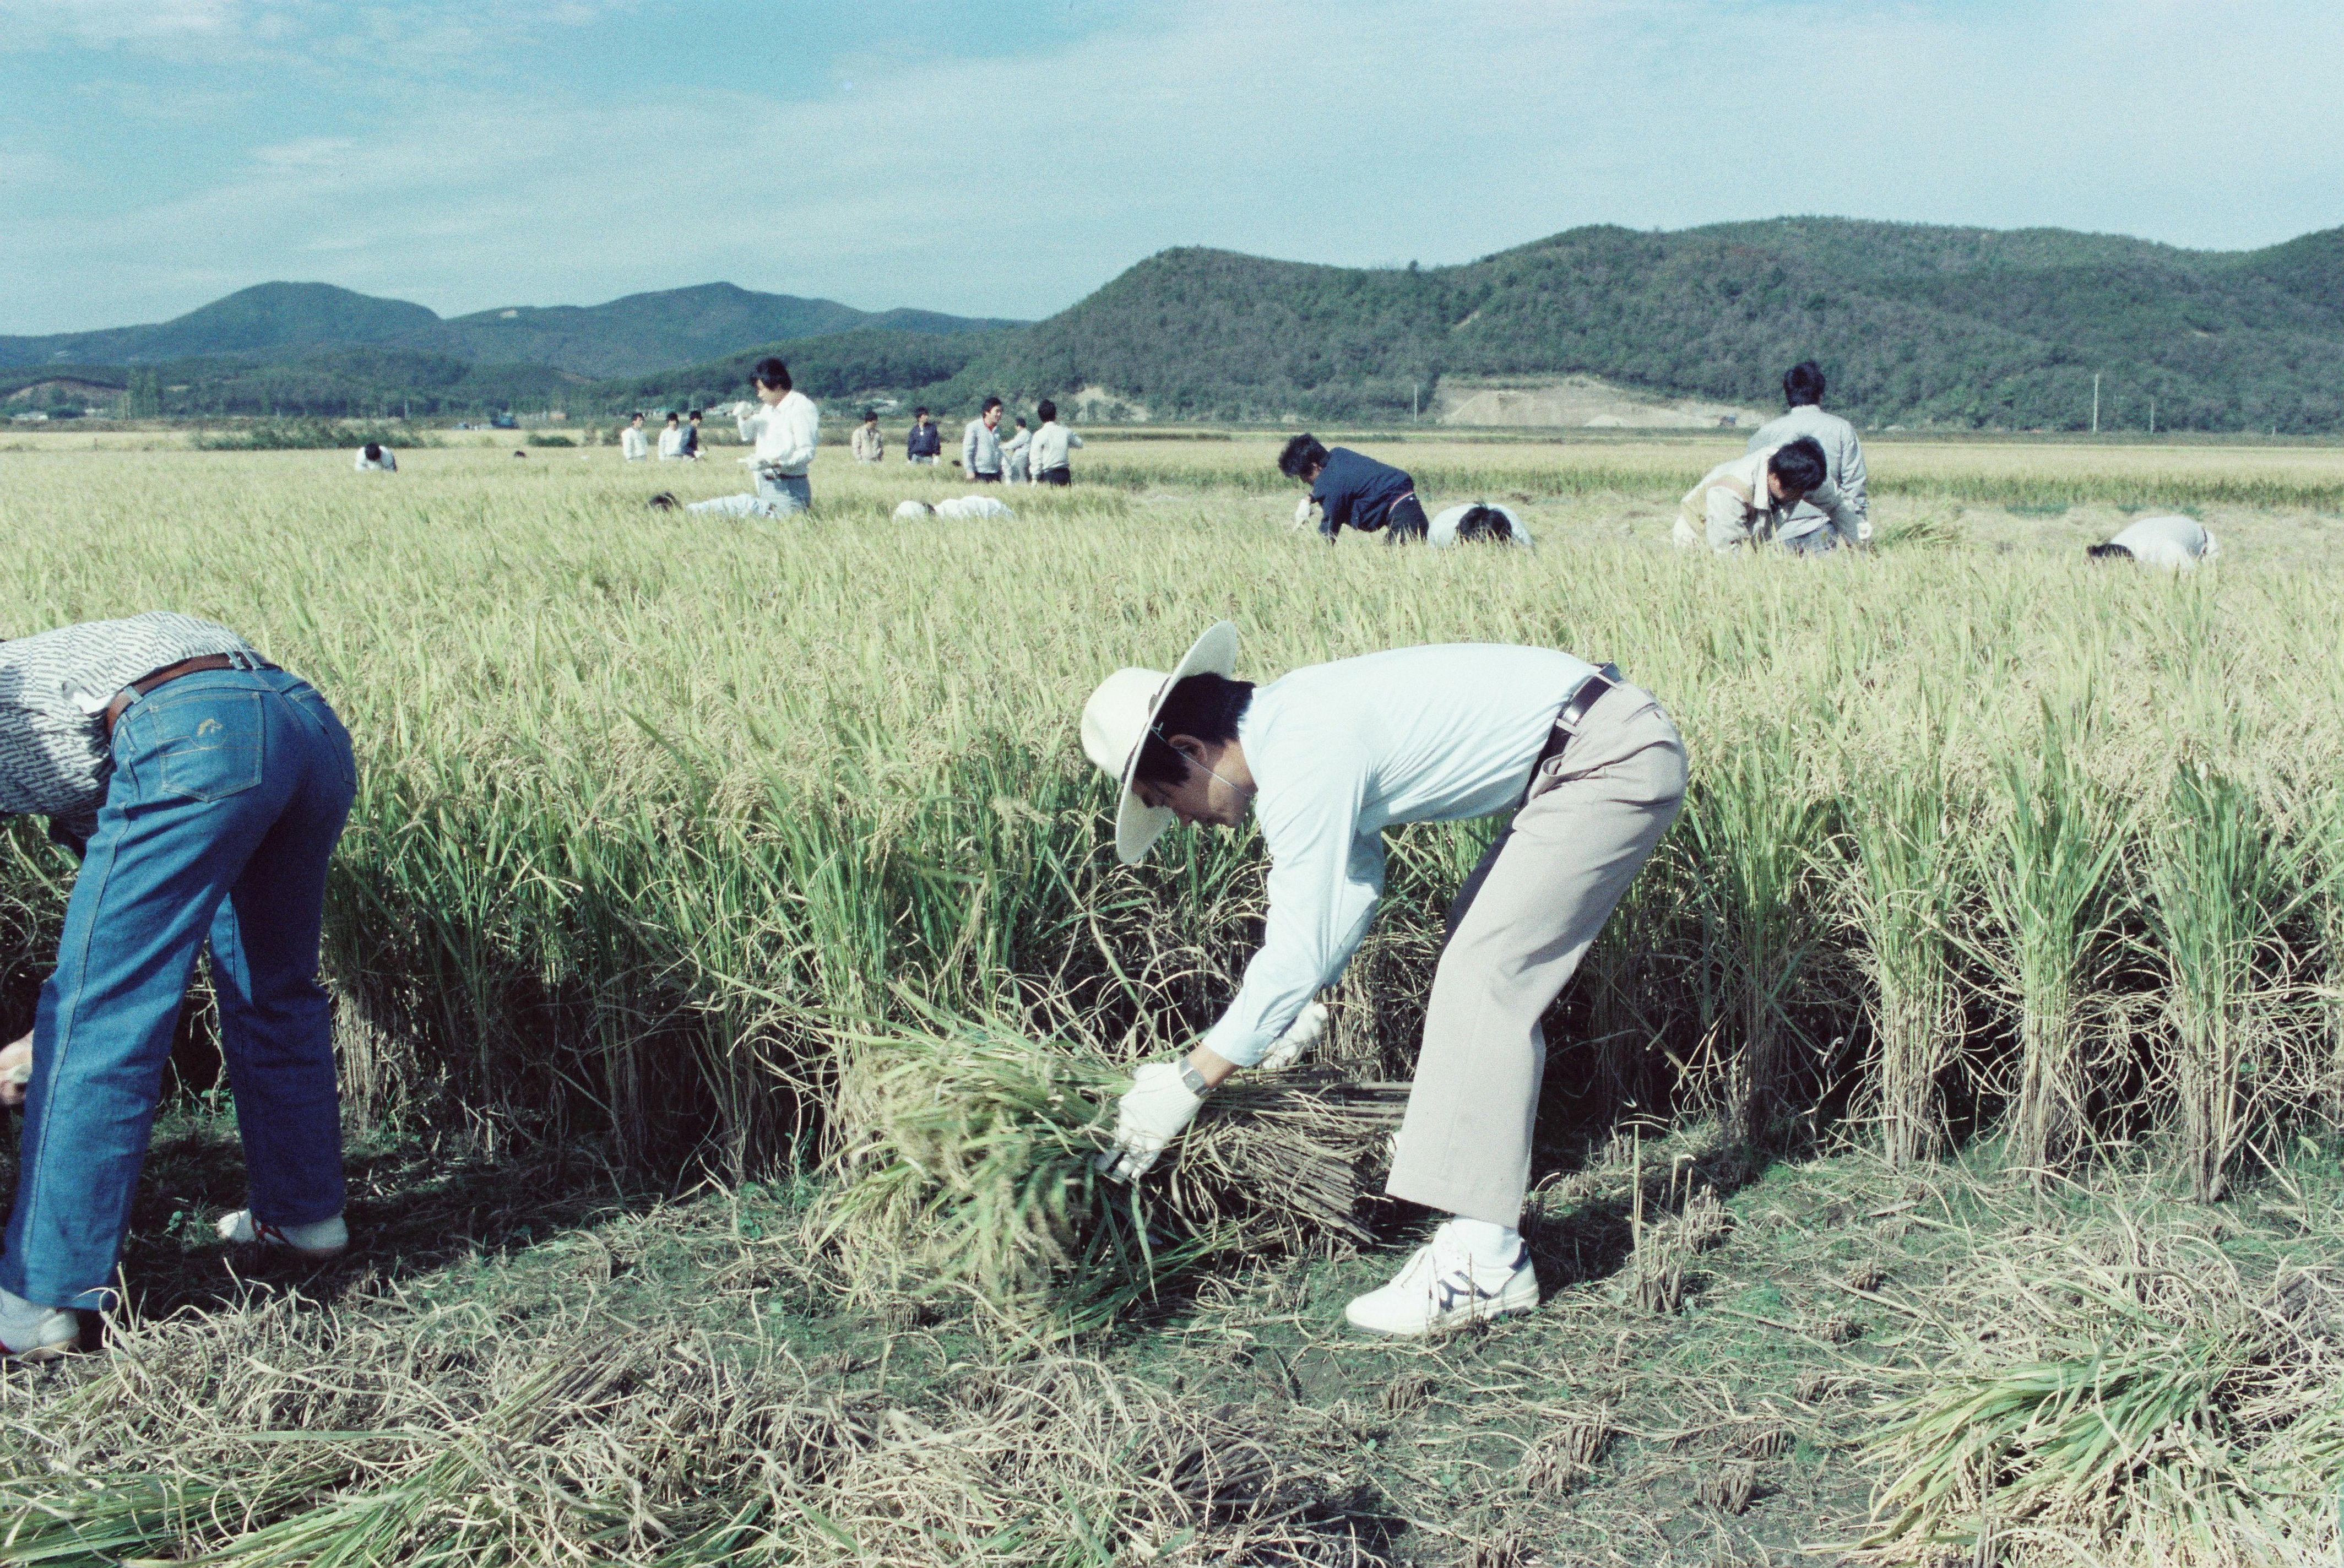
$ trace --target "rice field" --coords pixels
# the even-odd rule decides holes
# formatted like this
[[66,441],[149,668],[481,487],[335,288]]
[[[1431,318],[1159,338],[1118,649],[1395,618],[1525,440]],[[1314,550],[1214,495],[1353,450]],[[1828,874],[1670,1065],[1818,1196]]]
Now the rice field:
[[[1670,707],[1693,760],[1688,809],[1551,1020],[1542,1168],[1561,1182],[1615,1127],[1716,1126],[1751,1159],[1824,1147],[1867,1148],[1897,1180],[1992,1168],[2046,1195],[2117,1167],[2217,1201],[2344,1114],[2344,452],[2319,449],[1874,443],[1879,551],[1866,560],[1720,561],[1668,547],[1676,496],[1734,446],[1711,440],[1394,444],[1430,502],[1508,498],[1541,541],[1537,551],[1407,552],[1294,533],[1270,440],[1095,440],[1069,492],[1010,491],[1011,524],[894,523],[895,501],[959,492],[947,475],[820,458],[813,519],[780,524],[647,511],[654,488],[694,498],[735,488],[729,464],[621,466],[611,449],[413,449],[396,477],[351,474],[347,454],[35,450],[0,452],[6,634],[164,606],[225,622],[328,693],[358,740],[362,789],[330,891],[328,936],[351,1119],[360,1133],[454,1129],[473,1148],[593,1146],[647,1178],[773,1179],[852,1151],[887,1125],[870,1047],[965,1019],[1069,1047],[1069,1075],[1094,1075],[1184,1041],[1231,991],[1260,912],[1258,844],[1176,831],[1149,868],[1118,868],[1106,842],[1108,793],[1075,744],[1080,700],[1115,665],[1169,661],[1210,620],[1236,621],[1248,677],[1411,642],[1511,640],[1612,659]],[[1341,986],[1324,1064],[1361,1080],[1405,1079],[1442,908],[1489,830],[1484,824],[1396,834],[1384,917]],[[69,866],[30,824],[12,824],[0,878],[0,1027],[22,1027],[50,954]],[[1939,1499],[1988,1507],[1995,1480],[1930,1438],[1954,1420],[1922,1390],[1878,1461],[1899,1550],[1951,1527]],[[1699,1289],[1692,1191],[1635,1168],[1634,1301],[1666,1312]],[[2081,549],[2142,509],[2193,511],[2224,539],[2220,567],[2180,579],[2086,563]],[[501,1371],[480,1419],[522,1432],[534,1400],[599,1409],[611,1389],[569,1362]],[[1985,1357],[1961,1375],[2032,1435],[2073,1415],[2074,1385],[2010,1393]],[[2140,1310],[2202,1315],[2203,1270]],[[2061,1296],[2037,1338],[2074,1349]]]

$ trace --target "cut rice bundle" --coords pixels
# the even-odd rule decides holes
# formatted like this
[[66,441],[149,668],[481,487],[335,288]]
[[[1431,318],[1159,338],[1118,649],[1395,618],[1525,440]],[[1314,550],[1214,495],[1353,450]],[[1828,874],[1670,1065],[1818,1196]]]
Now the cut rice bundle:
[[854,1286],[881,1292],[963,1291],[1022,1320],[1045,1316],[1068,1330],[1096,1327],[1149,1297],[1167,1280],[1230,1254],[1370,1239],[1363,1211],[1405,1105],[1408,1085],[1346,1082],[1327,1074],[1287,1073],[1234,1083],[1211,1098],[1195,1124],[1143,1180],[1127,1187],[1098,1173],[1093,1160],[1111,1137],[1115,1102],[1130,1073],[1093,1046],[1037,1042],[997,1023],[946,1019],[935,1033],[867,1032],[852,1039],[837,1100],[843,1184],[817,1218],[817,1235],[834,1244]]

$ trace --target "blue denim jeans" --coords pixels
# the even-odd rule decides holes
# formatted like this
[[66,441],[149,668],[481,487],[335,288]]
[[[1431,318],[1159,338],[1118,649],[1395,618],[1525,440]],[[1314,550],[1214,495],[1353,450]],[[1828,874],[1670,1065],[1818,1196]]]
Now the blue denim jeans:
[[350,738],[322,696],[294,675],[263,668],[186,674],[131,703],[113,733],[114,774],[68,902],[56,966],[39,999],[16,1195],[0,1258],[0,1285],[37,1305],[104,1310],[157,1106],[176,1021],[198,950],[208,941],[223,1048],[247,1163],[250,1206],[257,1219],[281,1225],[316,1222],[341,1212],[344,1201],[337,1081],[328,997],[317,981],[328,863],[355,797],[356,777]]
[[756,493],[732,495],[689,504],[687,511],[743,516],[753,515],[776,518],[811,510],[812,493],[809,480],[803,475],[770,476],[761,473],[756,478]]

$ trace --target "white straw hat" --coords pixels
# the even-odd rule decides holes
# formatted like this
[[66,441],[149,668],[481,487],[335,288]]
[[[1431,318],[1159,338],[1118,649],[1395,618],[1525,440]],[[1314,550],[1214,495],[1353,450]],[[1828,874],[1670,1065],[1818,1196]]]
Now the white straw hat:
[[1125,865],[1138,865],[1174,818],[1169,809],[1148,807],[1135,795],[1131,783],[1142,740],[1153,727],[1163,703],[1179,682],[1194,674],[1208,673],[1227,677],[1233,673],[1238,631],[1226,620],[1206,630],[1168,674],[1142,668],[1121,668],[1102,682],[1086,703],[1081,721],[1081,742],[1089,759],[1120,784],[1116,826],[1117,855]]

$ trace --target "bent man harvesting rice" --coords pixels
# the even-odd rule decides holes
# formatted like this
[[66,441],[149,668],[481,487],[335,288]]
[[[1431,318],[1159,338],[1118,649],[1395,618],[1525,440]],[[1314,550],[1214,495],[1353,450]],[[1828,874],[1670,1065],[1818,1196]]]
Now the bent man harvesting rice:
[[1123,1097],[1104,1169],[1127,1180],[1143,1176],[1221,1083],[1246,1066],[1284,1066],[1313,1030],[1288,1030],[1342,970],[1367,931],[1383,886],[1385,826],[1510,813],[1510,819],[1453,903],[1425,1020],[1422,1050],[1386,1190],[1447,1217],[1389,1284],[1349,1303],[1353,1326],[1399,1336],[1531,1310],[1540,1295],[1519,1229],[1546,1046],[1539,1021],[1678,812],[1687,779],[1684,750],[1673,724],[1652,697],[1605,668],[1550,649],[1472,644],[1401,649],[1298,670],[1263,688],[1233,679],[1238,632],[1225,622],[1206,632],[1168,674],[1127,667],[1106,678],[1087,702],[1081,723],[1086,754],[1121,785],[1116,828],[1119,857],[1137,865],[1173,820],[1237,829],[1253,813],[1271,855],[1265,938],[1226,1014],[1183,1058],[1141,1066]]

